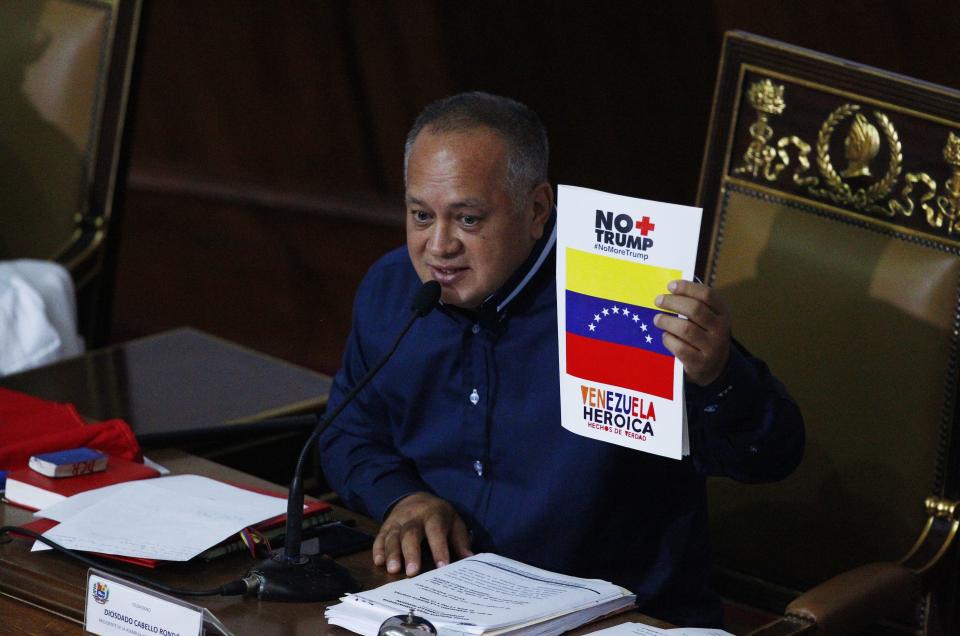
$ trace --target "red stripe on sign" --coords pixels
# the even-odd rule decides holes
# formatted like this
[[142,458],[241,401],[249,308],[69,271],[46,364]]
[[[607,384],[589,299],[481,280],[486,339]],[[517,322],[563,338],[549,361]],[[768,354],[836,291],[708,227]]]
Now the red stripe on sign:
[[664,355],[646,350],[576,335],[566,332],[566,372],[576,377],[630,389],[671,400],[673,399],[673,379],[674,357]]

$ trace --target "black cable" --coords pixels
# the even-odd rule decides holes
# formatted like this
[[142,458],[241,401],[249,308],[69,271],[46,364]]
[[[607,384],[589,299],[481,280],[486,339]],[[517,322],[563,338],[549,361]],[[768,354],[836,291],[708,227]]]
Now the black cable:
[[131,580],[164,593],[182,596],[228,596],[244,594],[248,590],[248,585],[243,579],[235,580],[214,589],[204,590],[187,590],[168,586],[135,574],[108,566],[65,547],[31,530],[16,526],[0,526],[0,536],[9,533],[14,533],[28,536],[49,546],[62,553],[87,565],[120,577]]

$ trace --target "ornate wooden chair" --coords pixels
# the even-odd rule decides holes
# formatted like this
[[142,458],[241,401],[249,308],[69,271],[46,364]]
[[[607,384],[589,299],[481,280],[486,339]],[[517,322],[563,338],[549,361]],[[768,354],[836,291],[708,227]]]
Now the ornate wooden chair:
[[808,439],[804,461],[794,475],[780,483],[745,488],[717,480],[711,484],[711,528],[718,588],[725,597],[782,616],[757,634],[846,633],[870,623],[870,633],[960,634],[957,533],[960,516],[960,429],[957,416],[958,358],[960,351],[960,92],[735,31],[725,37],[698,197],[706,212],[701,269],[706,280],[720,290],[733,309],[735,335],[782,378],[806,416]]
[[91,344],[98,344],[105,332],[111,276],[111,227],[115,224],[117,191],[123,180],[123,141],[141,0],[5,0],[0,3],[0,20],[4,32],[0,47],[0,259],[30,258],[58,261],[71,272],[77,290],[80,327]]

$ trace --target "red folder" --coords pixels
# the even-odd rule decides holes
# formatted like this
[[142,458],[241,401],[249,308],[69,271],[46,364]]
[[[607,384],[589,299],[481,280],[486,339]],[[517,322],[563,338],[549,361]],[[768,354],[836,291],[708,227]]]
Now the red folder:
[[53,478],[45,476],[29,468],[12,471],[8,474],[4,497],[9,503],[32,510],[38,510],[75,494],[113,484],[160,476],[158,471],[143,464],[129,461],[110,456],[107,467],[104,471],[66,478]]

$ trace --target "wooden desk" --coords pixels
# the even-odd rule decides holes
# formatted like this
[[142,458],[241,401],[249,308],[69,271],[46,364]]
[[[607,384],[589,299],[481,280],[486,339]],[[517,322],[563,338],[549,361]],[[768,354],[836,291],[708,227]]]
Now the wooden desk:
[[[63,617],[62,625],[72,625],[66,633],[81,633],[85,595],[86,567],[59,554],[48,552],[40,554],[28,552],[32,542],[16,539],[0,546],[0,593],[41,607]],[[324,605],[313,603],[266,603],[238,597],[209,597],[191,600],[207,607],[222,621],[238,634],[317,634],[326,629],[323,613]],[[119,562],[106,561],[110,566],[153,577],[167,584],[200,588],[212,587],[242,575],[253,562],[248,555],[238,554],[210,563],[170,564],[152,571]],[[153,459],[177,473],[194,473],[280,492],[285,492],[281,487],[209,461],[174,450],[164,450],[153,453]],[[365,587],[380,585],[391,578],[382,570],[373,567],[368,553],[346,556],[341,562],[348,566],[359,583]],[[31,519],[30,512],[3,504],[0,508],[0,525],[20,525]],[[375,527],[371,521],[338,509],[338,517],[357,519],[358,525],[371,529]]]
[[128,422],[142,444],[152,446],[162,443],[178,443],[191,436],[237,430],[255,420],[286,414],[320,409],[326,404],[330,386],[329,377],[190,328],[181,328],[91,352],[44,367],[0,378],[0,386],[50,400],[73,403],[83,416],[96,420],[121,418]]
[[[30,541],[16,539],[0,545],[0,636],[16,634],[81,634],[85,592],[86,567],[54,552],[30,553]],[[325,624],[323,613],[326,603],[271,603],[237,597],[205,597],[191,601],[207,607],[229,628],[237,634],[277,635],[318,634],[349,636],[351,632]],[[209,564],[173,564],[153,570],[150,575],[167,584],[200,588],[212,587],[242,575],[252,562],[247,554],[235,554]],[[154,453],[154,459],[177,473],[194,473],[282,492],[282,488],[240,472],[182,452],[168,449]],[[369,551],[337,559],[347,567],[365,590],[399,578],[373,566]],[[0,525],[21,525],[31,518],[30,512],[0,503]],[[660,626],[669,625],[635,613],[630,613],[573,633],[580,633],[626,621],[641,621]],[[338,517],[356,519],[358,526],[368,530],[375,530],[373,522],[342,509],[337,509]],[[145,569],[117,562],[115,567],[144,575]]]

